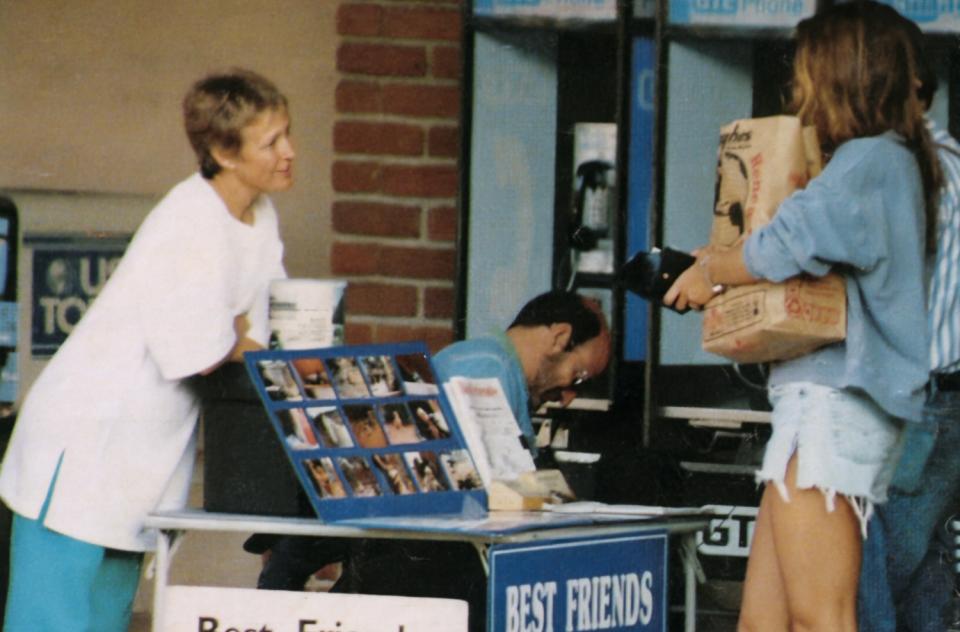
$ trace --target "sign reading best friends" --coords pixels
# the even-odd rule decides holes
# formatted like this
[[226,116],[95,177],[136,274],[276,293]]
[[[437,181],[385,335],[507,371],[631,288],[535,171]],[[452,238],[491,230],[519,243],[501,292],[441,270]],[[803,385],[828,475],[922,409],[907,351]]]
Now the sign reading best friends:
[[644,533],[591,539],[556,541],[517,545],[493,546],[490,561],[491,594],[488,606],[488,631],[493,632],[581,632],[593,630],[624,631],[631,630],[666,630],[667,614],[666,568],[667,560],[667,535]]

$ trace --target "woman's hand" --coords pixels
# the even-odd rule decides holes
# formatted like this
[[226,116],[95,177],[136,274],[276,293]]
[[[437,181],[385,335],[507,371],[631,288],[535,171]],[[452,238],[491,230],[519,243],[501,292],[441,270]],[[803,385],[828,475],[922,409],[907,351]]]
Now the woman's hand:
[[697,255],[698,261],[685,270],[677,279],[663,297],[663,303],[680,311],[687,309],[701,310],[706,303],[716,295],[714,286],[707,277],[700,262],[701,251],[696,251],[692,254]]

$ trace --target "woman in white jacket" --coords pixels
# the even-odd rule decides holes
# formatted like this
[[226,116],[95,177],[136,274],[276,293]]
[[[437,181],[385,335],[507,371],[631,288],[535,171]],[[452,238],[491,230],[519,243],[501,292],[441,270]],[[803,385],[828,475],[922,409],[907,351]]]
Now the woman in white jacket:
[[285,275],[275,209],[266,194],[291,187],[293,152],[286,98],[267,79],[248,71],[234,70],[197,81],[183,102],[186,131],[200,163],[200,172],[177,184],[147,216],[103,290],[37,380],[23,403],[0,474],[0,495],[14,513],[9,594],[4,629],[10,631],[86,630],[126,632],[143,553],[155,544],[142,524],[148,512],[185,505],[193,459],[198,400],[186,381],[267,342],[268,281]]

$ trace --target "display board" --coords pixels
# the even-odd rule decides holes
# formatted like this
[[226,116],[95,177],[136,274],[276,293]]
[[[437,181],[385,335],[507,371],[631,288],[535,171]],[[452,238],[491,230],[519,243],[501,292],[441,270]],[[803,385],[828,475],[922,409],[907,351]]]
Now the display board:
[[423,343],[414,342],[389,345],[350,346],[301,350],[264,350],[245,354],[245,363],[271,421],[311,505],[322,520],[331,521],[367,516],[482,513],[486,506],[486,494],[458,424],[436,375],[429,352]]

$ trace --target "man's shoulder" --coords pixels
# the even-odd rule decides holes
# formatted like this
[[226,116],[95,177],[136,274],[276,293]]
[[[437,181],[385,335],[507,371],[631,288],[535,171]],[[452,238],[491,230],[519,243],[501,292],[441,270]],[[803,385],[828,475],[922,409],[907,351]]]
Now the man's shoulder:
[[482,336],[454,343],[441,350],[434,358],[434,362],[438,371],[443,379],[458,375],[463,375],[477,377],[481,373],[498,372],[509,366],[512,356],[501,340],[493,336]]

